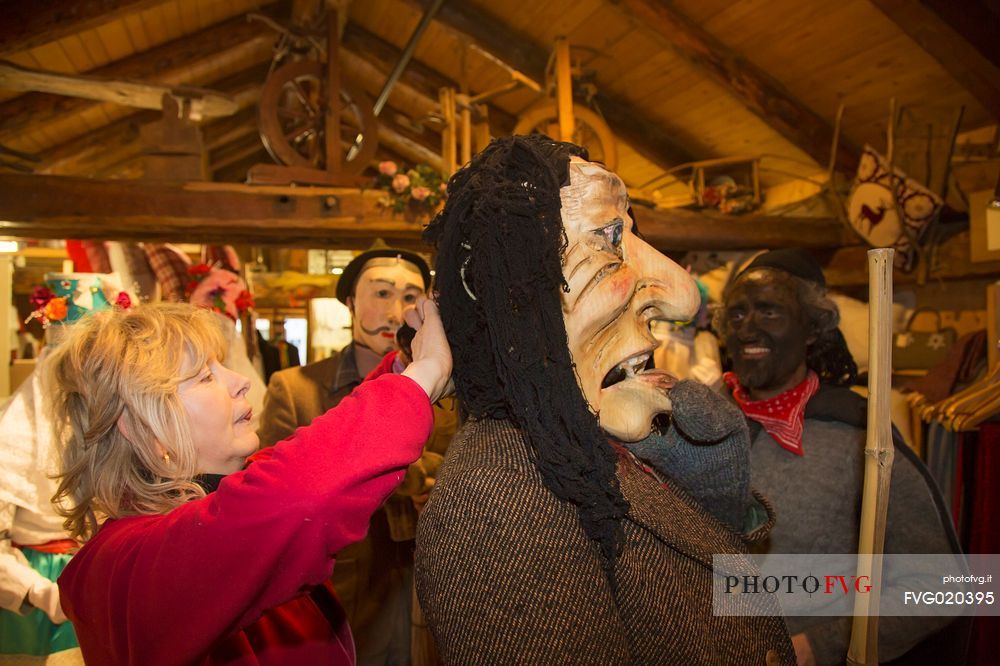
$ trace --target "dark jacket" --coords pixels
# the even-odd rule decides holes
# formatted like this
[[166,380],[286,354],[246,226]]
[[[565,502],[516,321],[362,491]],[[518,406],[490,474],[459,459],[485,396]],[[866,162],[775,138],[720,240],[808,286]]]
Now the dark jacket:
[[[451,447],[419,525],[415,576],[420,602],[446,664],[795,664],[794,653],[776,602],[769,599],[734,600],[770,614],[758,617],[714,616],[712,604],[713,553],[746,553],[741,538],[680,494],[663,488],[622,451],[617,465],[621,491],[632,507],[624,523],[625,542],[616,564],[617,590],[611,588],[597,548],[580,527],[575,507],[556,498],[543,484],[521,433],[505,420],[469,420]],[[739,575],[755,573],[750,563]]]

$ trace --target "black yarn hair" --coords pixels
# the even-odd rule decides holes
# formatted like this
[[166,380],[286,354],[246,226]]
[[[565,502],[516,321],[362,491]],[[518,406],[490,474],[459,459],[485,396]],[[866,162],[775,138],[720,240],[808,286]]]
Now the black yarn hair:
[[615,476],[616,456],[579,388],[562,315],[561,292],[569,290],[562,271],[567,240],[561,217],[560,188],[568,184],[570,156],[588,157],[584,148],[537,135],[498,138],[449,180],[447,204],[424,231],[424,239],[437,247],[435,292],[453,354],[456,391],[463,408],[471,416],[510,420],[524,435],[545,486],[559,498],[576,506],[583,531],[599,545],[610,581],[614,584],[614,564],[623,540],[622,521],[629,509]]

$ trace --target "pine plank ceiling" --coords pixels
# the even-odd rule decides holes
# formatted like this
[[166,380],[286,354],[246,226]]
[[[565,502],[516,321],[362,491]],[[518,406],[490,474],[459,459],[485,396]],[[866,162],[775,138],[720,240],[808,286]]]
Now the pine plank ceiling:
[[[437,127],[426,119],[435,111],[438,87],[449,83],[477,94],[508,82],[510,66],[540,81],[556,37],[568,36],[584,70],[592,73],[597,105],[620,140],[619,173],[632,188],[663,182],[662,174],[683,161],[762,154],[766,186],[823,172],[838,104],[846,105],[838,164],[846,170],[863,143],[882,148],[890,97],[902,104],[965,106],[964,131],[996,124],[1000,111],[997,49],[982,48],[981,33],[997,35],[997,18],[981,0],[969,0],[985,18],[978,25],[958,22],[944,0],[506,0],[447,0],[421,40],[383,115],[388,136],[377,157],[413,161],[441,146]],[[247,12],[263,11],[283,22],[301,0],[263,3],[259,0],[87,0],[76,2],[8,2],[0,4],[0,59],[28,68],[207,87],[242,95],[244,110],[232,117],[205,121],[205,138],[214,179],[239,181],[249,165],[266,159],[255,128],[254,98],[271,58],[275,32],[262,23],[246,21]],[[40,172],[102,177],[136,177],[137,127],[156,118],[156,114],[105,102],[0,90],[0,146],[39,157],[33,168]],[[431,0],[336,0],[349,14],[342,42],[344,71],[375,97]],[[491,124],[495,133],[509,132],[518,116],[539,103],[538,94],[523,88],[492,100]],[[957,66],[949,38],[970,51]]]

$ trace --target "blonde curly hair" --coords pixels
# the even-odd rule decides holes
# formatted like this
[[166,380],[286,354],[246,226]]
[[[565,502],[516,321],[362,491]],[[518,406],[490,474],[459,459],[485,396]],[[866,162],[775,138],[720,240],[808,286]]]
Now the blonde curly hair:
[[61,479],[53,501],[69,533],[80,540],[91,538],[104,518],[164,513],[191,499],[204,496],[204,491],[194,482],[197,460],[185,411],[178,393],[179,384],[196,374],[213,358],[221,362],[227,345],[218,318],[209,311],[184,304],[157,304],[100,312],[76,324],[45,364],[48,384],[54,390],[53,419],[58,441],[63,441]]

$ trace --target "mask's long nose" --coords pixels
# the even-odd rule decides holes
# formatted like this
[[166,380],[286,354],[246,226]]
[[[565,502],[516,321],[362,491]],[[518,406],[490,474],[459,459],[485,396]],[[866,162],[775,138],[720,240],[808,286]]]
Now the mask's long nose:
[[686,321],[692,319],[700,307],[701,297],[694,280],[683,268],[640,239],[632,237],[628,247],[628,259],[639,277],[635,294],[635,305],[650,319],[660,319],[672,321]]

